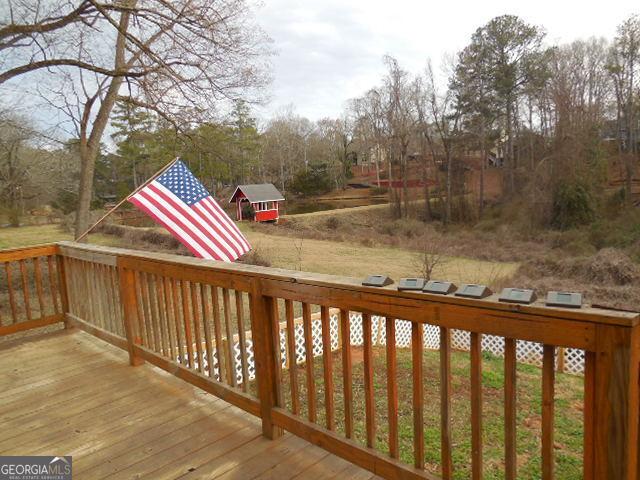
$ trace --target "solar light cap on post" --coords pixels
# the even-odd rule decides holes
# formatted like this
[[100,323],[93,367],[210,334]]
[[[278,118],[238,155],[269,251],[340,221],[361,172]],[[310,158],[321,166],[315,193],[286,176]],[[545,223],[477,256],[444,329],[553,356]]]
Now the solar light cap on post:
[[390,285],[395,282],[391,278],[385,275],[369,275],[362,283],[363,286],[382,287]]
[[524,304],[530,304],[534,302],[537,298],[536,293],[531,289],[508,288],[504,288],[502,291],[498,300],[502,302]]
[[455,295],[461,297],[478,299],[482,299],[492,295],[493,292],[485,285],[473,284],[464,284],[456,291]]
[[555,307],[572,308],[582,308],[582,294],[577,292],[549,291],[547,295],[546,301],[546,305]]
[[429,280],[425,285],[422,292],[443,295],[447,295],[453,292],[457,289],[457,286],[451,282],[431,280]]
[[426,281],[422,278],[401,278],[398,284],[397,290],[416,291],[421,291],[424,287]]

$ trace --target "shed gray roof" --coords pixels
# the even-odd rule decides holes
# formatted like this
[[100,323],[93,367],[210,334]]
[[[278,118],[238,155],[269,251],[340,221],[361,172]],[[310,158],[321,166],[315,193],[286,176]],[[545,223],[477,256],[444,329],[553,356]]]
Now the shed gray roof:
[[230,204],[234,201],[238,191],[241,191],[251,203],[269,201],[281,201],[285,200],[282,194],[277,190],[273,184],[266,183],[262,184],[240,185],[237,187],[229,201]]

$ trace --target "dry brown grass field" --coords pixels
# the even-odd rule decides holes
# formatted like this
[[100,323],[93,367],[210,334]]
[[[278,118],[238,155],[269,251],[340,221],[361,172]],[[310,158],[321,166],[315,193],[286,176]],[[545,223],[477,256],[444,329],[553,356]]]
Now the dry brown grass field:
[[[274,267],[347,276],[362,277],[372,273],[385,273],[395,279],[405,276],[417,275],[419,271],[415,252],[401,248],[385,246],[365,246],[355,243],[337,241],[297,238],[267,233],[261,229],[254,229],[252,225],[242,224],[241,226],[255,250]],[[482,282],[491,283],[504,280],[514,274],[518,267],[516,262],[501,262],[477,260],[451,256],[443,259],[441,265],[437,266],[434,275],[443,278],[452,279],[458,282]],[[0,248],[8,248],[64,240],[71,240],[72,236],[56,225],[0,229]],[[134,244],[127,238],[101,233],[89,235],[89,243],[133,248],[158,250],[164,248],[156,244],[145,242],[138,242]]]

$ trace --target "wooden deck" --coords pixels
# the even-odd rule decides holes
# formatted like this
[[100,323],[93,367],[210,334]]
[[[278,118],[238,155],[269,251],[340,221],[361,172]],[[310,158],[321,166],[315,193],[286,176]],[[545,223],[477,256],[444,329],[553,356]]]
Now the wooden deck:
[[[154,253],[65,242],[0,251],[0,337],[64,325],[68,331],[0,345],[0,454],[72,454],[76,478],[372,478],[370,472],[388,479],[433,480],[465,476],[480,480],[489,461],[486,475],[515,480],[531,469],[523,465],[517,448],[521,434],[541,447],[526,451],[541,479],[563,478],[557,471],[556,433],[569,426],[557,420],[569,405],[556,400],[556,359],[583,354],[582,470],[585,480],[640,480],[638,456],[640,441],[640,313],[589,307],[570,309],[546,306],[542,300],[525,306],[501,302],[498,294],[479,299],[362,286],[362,280]],[[539,431],[524,430],[518,416],[518,342],[538,343],[542,348],[540,415]],[[490,455],[485,453],[485,405],[497,398],[483,395],[483,344],[496,338],[504,344],[503,434],[492,439]],[[451,365],[456,332],[469,332],[469,425],[451,421],[467,408],[451,401],[452,380],[466,375]],[[439,340],[439,399],[425,404],[425,390],[434,388],[421,372],[426,339],[436,327]],[[400,389],[397,347],[411,349],[411,387]],[[433,431],[425,429],[425,407],[440,412],[439,447]],[[385,340],[386,365],[375,364],[374,347],[381,334]],[[495,438],[503,445],[503,468],[496,456]],[[385,370],[386,386],[376,382],[375,369]],[[363,347],[356,366],[351,354],[353,346]],[[426,461],[435,452],[440,453],[438,465]],[[302,368],[290,368],[293,358]]]
[[0,345],[0,364],[3,368],[0,374],[0,455],[73,455],[73,478],[226,479],[283,479],[376,478],[372,474],[297,437],[287,434],[277,440],[268,440],[261,435],[260,420],[229,404],[148,364],[138,367],[129,367],[127,353],[83,332],[64,331]]

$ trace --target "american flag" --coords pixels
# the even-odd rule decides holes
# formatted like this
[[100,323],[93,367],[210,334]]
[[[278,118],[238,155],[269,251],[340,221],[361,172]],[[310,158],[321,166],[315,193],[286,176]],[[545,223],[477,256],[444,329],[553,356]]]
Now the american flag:
[[154,180],[130,197],[129,201],[164,227],[197,257],[232,262],[251,249],[249,243],[234,223],[182,161],[178,160]]

